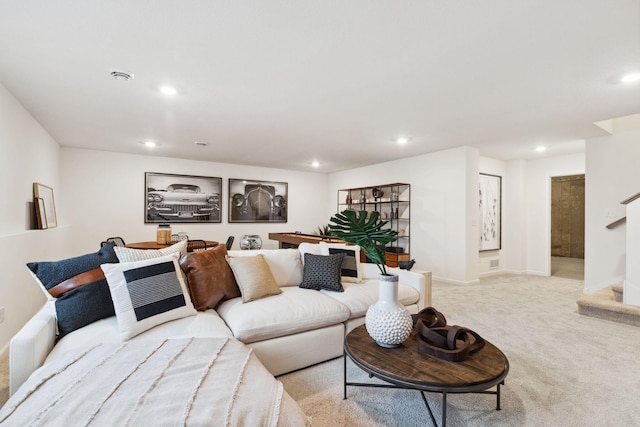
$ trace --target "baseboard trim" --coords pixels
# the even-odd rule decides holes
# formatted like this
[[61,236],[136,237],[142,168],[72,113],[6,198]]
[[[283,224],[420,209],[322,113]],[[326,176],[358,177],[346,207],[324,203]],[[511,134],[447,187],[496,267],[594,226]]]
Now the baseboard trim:
[[433,276],[433,281],[437,281],[449,284],[460,285],[470,285],[479,284],[481,280],[477,279],[470,281],[461,281],[440,277]]

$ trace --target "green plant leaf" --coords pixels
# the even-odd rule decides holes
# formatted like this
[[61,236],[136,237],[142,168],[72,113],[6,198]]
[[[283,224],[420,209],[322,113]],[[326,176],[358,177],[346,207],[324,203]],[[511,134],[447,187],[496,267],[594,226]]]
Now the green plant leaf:
[[369,259],[376,263],[382,274],[387,274],[386,267],[386,258],[383,246],[397,240],[397,232],[389,228],[384,228],[388,221],[380,219],[379,212],[375,211],[370,212],[364,211],[344,210],[331,217],[331,223],[329,225],[330,234],[346,242],[359,245]]

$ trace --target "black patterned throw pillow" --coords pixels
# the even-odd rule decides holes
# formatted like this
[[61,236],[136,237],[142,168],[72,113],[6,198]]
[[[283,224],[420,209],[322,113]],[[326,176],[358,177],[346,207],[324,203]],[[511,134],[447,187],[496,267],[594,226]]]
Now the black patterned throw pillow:
[[340,292],[344,291],[341,282],[341,269],[345,254],[343,253],[327,255],[316,255],[305,252],[304,259],[303,280],[299,288],[320,290],[323,289]]

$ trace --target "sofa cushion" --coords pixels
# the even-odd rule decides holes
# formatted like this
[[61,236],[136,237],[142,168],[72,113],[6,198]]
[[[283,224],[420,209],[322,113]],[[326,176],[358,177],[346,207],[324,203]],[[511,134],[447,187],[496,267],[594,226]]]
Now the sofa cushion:
[[172,254],[178,254],[182,252],[186,252],[188,240],[183,240],[168,247],[157,250],[147,249],[134,249],[125,247],[117,246],[114,249],[117,256],[120,262],[130,262],[150,259]]
[[101,264],[108,263],[118,263],[119,261],[114,251],[114,244],[111,242],[102,247],[96,252],[57,261],[31,262],[26,264],[35,279],[46,292],[48,299],[53,299],[53,294],[49,290],[62,283],[80,274],[100,267]]
[[320,242],[319,247],[320,245],[321,254],[326,255],[340,253],[344,253],[345,257],[342,266],[342,281],[345,282],[361,283],[363,279],[362,276],[360,257],[361,248],[357,245],[350,245],[335,243]]
[[201,311],[215,307],[222,301],[240,296],[241,294],[233,273],[225,258],[227,251],[225,245],[219,245],[209,250],[181,254],[180,263],[182,270],[186,274],[192,301],[196,310]]
[[109,243],[96,252],[58,261],[48,262],[29,262],[27,266],[33,277],[37,281],[49,300],[55,300],[56,319],[59,339],[71,332],[96,321],[115,314],[110,292],[104,275],[99,266],[104,263],[117,263],[118,259],[114,251],[114,243]]
[[331,290],[342,293],[343,289],[341,282],[341,268],[345,255],[344,253],[328,255],[314,255],[306,252],[304,256],[303,281],[300,285],[301,288],[319,290],[324,289]]
[[[368,308],[378,300],[378,279],[367,280],[362,283],[353,283],[343,282],[344,292],[339,292],[323,290],[320,292],[335,299],[345,305],[349,309],[351,314],[350,318],[357,318],[365,315]],[[402,305],[407,306],[416,303],[419,299],[419,294],[417,290],[407,285],[398,284],[398,300]]]
[[281,291],[263,255],[259,255],[248,257],[233,257],[227,256],[226,259],[232,270],[237,284],[240,289],[242,302],[244,303],[269,296],[279,294]]
[[237,339],[247,343],[283,336],[336,324],[343,322],[349,318],[350,313],[347,307],[335,299],[316,291],[293,287],[284,287],[281,294],[243,304],[239,297],[222,303],[217,310],[219,314],[227,324]]
[[315,255],[322,255],[320,245],[318,244],[303,242],[298,245],[298,251],[300,252],[300,256],[303,266],[305,261],[304,257],[306,253],[309,253]]
[[105,264],[101,266],[104,272],[110,288],[119,328],[121,340],[125,341],[146,330],[168,321],[197,314],[190,300],[182,271],[178,262],[178,255],[174,254],[149,260],[115,264]]
[[69,333],[102,319],[116,315],[107,281],[104,277],[100,280],[94,281],[66,292],[58,297],[55,301],[56,316],[58,331],[58,340]]
[[300,253],[297,249],[264,249],[262,250],[238,250],[228,251],[228,255],[234,257],[242,257],[262,255],[266,261],[279,287],[286,286],[298,286],[302,281],[302,263]]

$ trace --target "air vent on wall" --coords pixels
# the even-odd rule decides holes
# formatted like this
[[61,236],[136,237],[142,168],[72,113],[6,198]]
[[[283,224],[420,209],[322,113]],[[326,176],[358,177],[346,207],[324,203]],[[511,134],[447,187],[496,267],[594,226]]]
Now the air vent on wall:
[[490,260],[490,266],[489,264],[490,269],[495,269],[499,268],[499,259],[494,259]]

